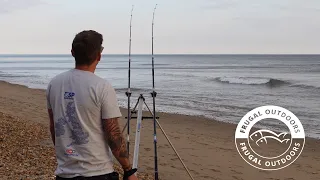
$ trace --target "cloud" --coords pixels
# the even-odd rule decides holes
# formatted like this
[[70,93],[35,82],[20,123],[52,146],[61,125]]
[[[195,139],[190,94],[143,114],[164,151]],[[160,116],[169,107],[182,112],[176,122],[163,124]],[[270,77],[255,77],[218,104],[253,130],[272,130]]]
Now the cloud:
[[42,4],[44,4],[45,3],[41,0],[0,0],[0,14],[10,13],[15,11],[17,10],[21,10],[25,9]]

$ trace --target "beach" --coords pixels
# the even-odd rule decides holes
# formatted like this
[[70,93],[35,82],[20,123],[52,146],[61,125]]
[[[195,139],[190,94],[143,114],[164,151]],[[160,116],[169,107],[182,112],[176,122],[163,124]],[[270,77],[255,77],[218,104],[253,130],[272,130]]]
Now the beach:
[[[203,117],[164,113],[157,113],[160,123],[192,174],[196,180],[318,180],[320,177],[320,141],[316,139],[306,138],[305,146],[301,155],[294,163],[283,169],[275,171],[267,171],[259,170],[251,166],[244,161],[239,154],[235,146],[234,137],[236,125],[213,120]],[[46,108],[46,102],[45,91],[40,89],[30,89],[25,86],[12,84],[5,82],[0,82],[0,140],[1,144],[0,179],[48,179],[53,178],[56,163],[48,126],[49,121]],[[185,170],[158,127],[158,152],[159,174],[161,180],[187,180],[189,178]],[[153,122],[150,120],[143,120],[142,125],[140,150],[139,159],[139,173],[145,173],[150,175],[146,179],[151,177],[153,173],[154,162],[153,133]],[[134,142],[135,120],[131,120],[131,150],[133,150]],[[121,120],[122,128],[125,123],[126,110],[121,108],[123,116]],[[270,149],[277,149],[276,144]],[[24,148],[25,152],[19,152],[23,150]],[[129,153],[133,155],[133,151]]]

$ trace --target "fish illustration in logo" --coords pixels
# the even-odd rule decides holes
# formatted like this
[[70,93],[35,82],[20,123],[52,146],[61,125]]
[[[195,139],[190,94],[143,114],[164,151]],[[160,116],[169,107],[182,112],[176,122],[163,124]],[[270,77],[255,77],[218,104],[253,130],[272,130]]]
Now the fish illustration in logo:
[[250,138],[253,142],[254,140],[259,147],[261,143],[265,142],[267,145],[268,139],[273,139],[281,143],[286,142],[284,143],[288,143],[291,139],[292,138],[286,138],[286,134],[287,136],[288,134],[287,132],[283,132],[278,134],[270,130],[261,129],[263,130],[258,130],[254,132],[250,135]]

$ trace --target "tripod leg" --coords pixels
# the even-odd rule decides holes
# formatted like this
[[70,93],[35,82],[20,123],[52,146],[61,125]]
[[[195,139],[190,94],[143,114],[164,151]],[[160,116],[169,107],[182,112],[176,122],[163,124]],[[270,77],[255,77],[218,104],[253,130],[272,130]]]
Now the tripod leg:
[[137,107],[139,102],[139,97],[138,100],[136,104],[132,110],[133,111],[135,111]]
[[144,103],[151,115],[153,115],[152,111],[150,109],[144,100]]
[[139,98],[138,103],[138,109],[137,124],[136,128],[135,145],[134,151],[133,164],[133,168],[138,168],[138,162],[139,152],[140,138],[141,128],[142,116],[142,112],[144,101],[144,99],[143,98]]
[[[128,126],[128,122],[131,120],[130,118],[126,123],[122,131],[122,135],[123,133],[127,127]],[[139,97],[137,102],[133,109],[132,108],[132,112],[133,110],[134,112],[137,107],[139,102],[140,97]],[[129,118],[129,116],[127,117]],[[128,112],[128,114],[129,114],[129,113]],[[131,114],[131,113],[130,112],[130,114]]]

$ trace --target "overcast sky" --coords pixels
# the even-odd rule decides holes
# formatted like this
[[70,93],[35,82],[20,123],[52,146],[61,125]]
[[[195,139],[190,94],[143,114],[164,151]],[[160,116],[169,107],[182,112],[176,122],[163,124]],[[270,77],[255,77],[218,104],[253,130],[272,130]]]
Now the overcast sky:
[[320,53],[320,0],[157,0],[77,0],[0,0],[0,54],[66,54],[70,52],[71,43],[76,33],[86,29],[92,29],[104,34],[105,54],[128,53],[128,47],[130,11],[133,3],[135,6],[133,18],[132,41],[132,53],[147,54],[151,52],[151,25],[153,6],[158,3],[155,21],[155,53],[211,53],[215,54],[246,53]]

